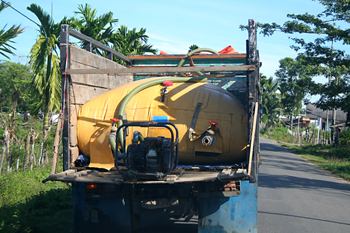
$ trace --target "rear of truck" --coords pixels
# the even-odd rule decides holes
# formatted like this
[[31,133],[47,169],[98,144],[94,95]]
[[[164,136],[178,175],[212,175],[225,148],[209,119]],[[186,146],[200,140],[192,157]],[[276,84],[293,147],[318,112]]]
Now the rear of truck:
[[[61,57],[63,109],[63,131],[62,138],[64,165],[64,172],[51,174],[46,180],[67,182],[72,183],[74,209],[74,232],[132,232],[137,230],[141,215],[165,215],[176,218],[189,217],[198,214],[198,232],[257,232],[257,181],[259,149],[258,103],[259,99],[259,69],[260,65],[256,42],[256,22],[250,19],[246,53],[230,54],[215,54],[207,49],[211,54],[195,53],[184,55],[164,55],[132,56],[126,57],[71,29],[66,25],[62,25],[61,38]],[[69,44],[69,36],[84,40],[88,51],[81,50]],[[92,46],[106,50],[108,59],[90,53]],[[121,66],[113,61],[113,57],[124,60],[127,66]]]

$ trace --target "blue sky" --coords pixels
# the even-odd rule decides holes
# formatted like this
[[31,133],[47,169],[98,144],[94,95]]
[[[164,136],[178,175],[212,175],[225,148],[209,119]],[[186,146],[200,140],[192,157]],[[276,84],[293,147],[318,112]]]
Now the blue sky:
[[[130,28],[140,29],[142,27],[147,29],[146,34],[150,36],[149,43],[159,50],[172,54],[183,54],[187,52],[190,45],[196,44],[200,47],[210,48],[218,51],[230,45],[238,52],[245,53],[245,42],[248,32],[239,30],[239,25],[248,23],[248,19],[254,19],[259,22],[273,22],[282,23],[286,21],[288,13],[298,14],[307,12],[313,14],[320,13],[324,9],[318,2],[307,0],[271,0],[267,1],[259,0],[242,1],[230,0],[191,0],[141,0],[125,1],[113,0],[95,1],[87,0],[83,2],[75,0],[11,0],[12,6],[37,22],[36,16],[25,8],[32,3],[36,3],[49,13],[53,12],[54,21],[58,22],[65,16],[71,17],[78,8],[78,5],[87,3],[97,10],[98,16],[111,10],[114,14],[114,18],[119,19],[118,25],[124,25]],[[292,36],[281,33],[268,37],[258,35],[258,47],[262,64],[261,72],[267,76],[273,76],[279,64],[279,60],[286,57],[295,57],[296,53],[289,47],[294,43],[287,37]],[[36,39],[38,26],[8,7],[0,15],[0,25],[1,29],[7,22],[8,27],[13,24],[25,26],[25,32],[15,39],[17,49],[16,54],[11,60],[15,62],[24,62],[28,60],[21,56],[27,56]],[[335,48],[342,45],[335,44]]]

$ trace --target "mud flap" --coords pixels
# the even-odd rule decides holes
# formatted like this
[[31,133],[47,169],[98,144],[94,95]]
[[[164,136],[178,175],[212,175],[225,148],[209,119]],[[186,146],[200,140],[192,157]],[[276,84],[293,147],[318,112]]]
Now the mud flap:
[[238,197],[218,198],[204,198],[199,200],[199,210],[198,233],[226,233],[231,232],[248,233],[257,233],[257,183],[249,183],[249,181],[241,181],[241,193]]
[[132,223],[131,204],[130,199],[114,198],[102,198],[86,199],[85,184],[86,183],[74,182],[72,183],[74,226],[74,233],[91,232],[102,232],[106,233],[113,232],[113,233],[120,232],[131,233],[133,229]]

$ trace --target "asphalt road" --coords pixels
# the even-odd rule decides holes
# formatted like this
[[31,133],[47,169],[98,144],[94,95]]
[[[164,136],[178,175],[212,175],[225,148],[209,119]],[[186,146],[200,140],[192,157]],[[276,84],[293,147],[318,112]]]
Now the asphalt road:
[[[304,233],[308,232],[317,233],[350,233],[350,183],[342,180],[334,176],[328,172],[312,164],[278,145],[266,139],[261,139],[261,144],[262,164],[260,168],[258,187],[258,233]],[[139,233],[178,233],[197,232],[197,218],[195,217],[186,222],[167,218],[164,216],[142,216]]]
[[332,232],[337,233],[350,233],[350,183],[342,180],[334,176],[328,172],[302,159],[288,150],[281,147],[265,139],[261,139],[262,166],[260,166],[258,196],[258,229],[259,233],[284,233],[307,232],[328,233]]

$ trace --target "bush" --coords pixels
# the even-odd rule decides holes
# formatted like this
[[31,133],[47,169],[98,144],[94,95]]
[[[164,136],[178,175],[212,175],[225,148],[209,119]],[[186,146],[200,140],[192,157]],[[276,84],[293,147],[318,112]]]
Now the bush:
[[260,133],[262,136],[266,136],[270,139],[280,141],[289,142],[290,140],[291,135],[287,133],[288,128],[284,127],[278,127],[274,128],[265,128],[260,131]]
[[[48,182],[42,185],[42,180],[49,175],[51,166],[47,165],[46,167],[20,172],[4,173],[0,178],[0,232],[34,232],[38,233],[51,232],[71,232],[73,223],[73,214],[72,205],[71,186],[60,182]],[[62,170],[62,162],[60,159],[58,169]]]
[[346,129],[348,130],[345,130],[341,133],[339,137],[339,141],[341,146],[345,146],[349,148],[348,149],[350,148],[350,129]]
[[333,147],[332,152],[331,150],[333,156],[341,159],[350,159],[350,147],[346,146],[342,146],[338,147],[338,146],[334,148]]

